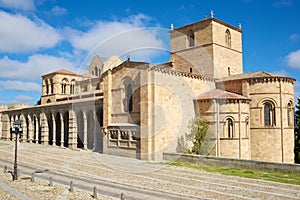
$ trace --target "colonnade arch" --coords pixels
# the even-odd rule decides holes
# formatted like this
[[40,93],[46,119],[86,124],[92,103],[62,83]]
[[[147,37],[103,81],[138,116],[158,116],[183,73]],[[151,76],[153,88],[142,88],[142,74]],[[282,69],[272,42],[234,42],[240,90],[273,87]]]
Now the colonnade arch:
[[16,115],[16,112],[7,112],[2,114],[1,121],[6,126],[2,126],[2,132],[1,139],[8,140],[13,140],[15,139],[10,130],[16,120],[20,119],[22,123],[23,133],[21,140],[21,142],[26,142],[47,145],[59,146],[63,147],[87,149],[97,151],[103,149],[102,129],[101,127],[103,123],[102,106],[95,111],[87,105],[83,108],[79,109],[75,111],[69,107],[57,109],[49,109],[29,110]]

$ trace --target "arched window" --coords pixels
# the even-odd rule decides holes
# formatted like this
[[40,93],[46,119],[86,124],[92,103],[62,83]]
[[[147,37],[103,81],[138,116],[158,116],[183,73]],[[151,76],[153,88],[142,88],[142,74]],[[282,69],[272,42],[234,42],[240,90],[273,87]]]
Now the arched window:
[[64,78],[64,80],[62,80],[61,88],[61,92],[62,94],[66,94],[66,90],[67,82]]
[[72,80],[70,86],[70,94],[72,94],[70,95],[75,94],[75,80]]
[[231,48],[231,34],[229,30],[227,29],[225,33],[225,46],[229,48]]
[[95,72],[95,76],[98,76],[98,68],[96,66],[94,70]]
[[49,92],[49,84],[47,79],[46,81],[46,93],[48,96]]
[[128,109],[126,110],[129,112],[131,112],[133,107],[132,102],[133,104],[132,100],[132,96],[133,88],[131,83],[130,82],[127,86],[126,94],[127,102]]
[[188,36],[189,43],[189,47],[191,47],[195,45],[194,38],[195,40],[194,36],[194,32],[190,31],[190,34]]
[[50,79],[50,83],[51,87],[50,93],[53,94],[54,88],[54,84],[52,79]]
[[233,120],[230,118],[229,117],[226,121],[227,135],[228,138],[233,138],[233,128],[234,128],[233,124]]
[[294,113],[293,109],[292,102],[289,102],[287,106],[287,116],[288,126],[293,126],[293,117]]
[[274,107],[270,102],[266,102],[265,104],[264,102],[264,125],[266,126],[270,126],[274,125],[275,118]]

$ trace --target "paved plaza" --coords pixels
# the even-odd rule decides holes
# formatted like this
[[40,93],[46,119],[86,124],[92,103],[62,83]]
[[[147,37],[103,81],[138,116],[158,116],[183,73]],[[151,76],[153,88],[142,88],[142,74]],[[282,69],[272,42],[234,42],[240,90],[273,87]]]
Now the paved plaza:
[[[171,166],[155,162],[149,162],[128,158],[101,154],[83,150],[73,150],[57,147],[25,143],[20,143],[18,147],[18,167],[21,173],[21,178],[17,181],[13,182],[8,179],[10,175],[8,173],[4,174],[2,169],[7,166],[9,170],[13,170],[14,152],[14,142],[8,142],[0,141],[0,199],[7,199],[92,199],[93,187],[97,187],[97,195],[98,199],[120,199],[122,192],[124,199],[300,199],[300,186],[222,175],[188,168]],[[51,191],[47,185],[51,176],[56,190]],[[44,191],[50,191],[35,197],[39,187]],[[33,172],[35,173],[36,182],[31,184],[30,177]],[[74,191],[69,193],[70,181],[73,181]],[[25,189],[21,189],[27,186],[36,190]]]

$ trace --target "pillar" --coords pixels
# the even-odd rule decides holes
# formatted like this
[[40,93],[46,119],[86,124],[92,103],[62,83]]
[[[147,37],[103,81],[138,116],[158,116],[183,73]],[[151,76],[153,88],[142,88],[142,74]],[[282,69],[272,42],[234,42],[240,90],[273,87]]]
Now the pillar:
[[83,132],[84,136],[84,140],[83,138],[84,141],[83,142],[85,151],[87,148],[87,144],[88,146],[87,141],[87,119],[86,114],[87,113],[83,112],[83,119],[84,133]]
[[35,143],[38,143],[39,137],[38,139],[39,133],[39,121],[37,117],[35,119]]
[[2,134],[0,139],[8,141],[9,139],[10,141],[10,128],[11,128],[9,116],[7,114],[3,114],[1,119],[2,123]]
[[55,146],[56,144],[56,123],[54,115],[52,113],[52,127],[53,125],[52,130],[53,140],[52,143],[53,141],[52,145]]
[[27,125],[26,120],[23,114],[20,116],[21,126],[23,130],[21,137],[21,142],[26,142],[28,138],[27,137]]
[[69,134],[68,132],[69,136],[68,139],[69,147],[73,149],[77,148],[77,124],[76,115],[74,111],[72,110],[70,110],[69,113]]
[[33,122],[29,114],[28,117],[28,142],[31,143],[32,143],[34,134],[33,132],[34,130],[33,126]]
[[49,130],[47,118],[45,114],[46,113],[41,113],[41,143],[44,144],[48,144],[49,134]]
[[62,114],[60,113],[61,128],[61,139],[60,146],[63,147],[64,145],[64,122]]

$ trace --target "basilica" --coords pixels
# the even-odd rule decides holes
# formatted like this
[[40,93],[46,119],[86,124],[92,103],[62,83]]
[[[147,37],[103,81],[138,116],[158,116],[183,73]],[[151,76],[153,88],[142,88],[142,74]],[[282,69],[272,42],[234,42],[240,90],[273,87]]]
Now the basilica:
[[189,130],[189,123],[197,114],[208,122],[210,135],[211,147],[207,153],[211,156],[277,162],[294,163],[294,126],[293,122],[294,98],[294,85],[295,79],[263,71],[243,73],[242,31],[241,26],[236,27],[213,17],[212,16],[195,23],[176,28],[172,24],[169,31],[170,37],[170,58],[167,63],[155,64],[128,60],[122,61],[115,55],[104,61],[97,54],[92,58],[86,74],[79,74],[63,69],[46,74],[42,76],[42,91],[40,105],[30,106],[17,104],[0,107],[0,140],[14,140],[14,136],[10,131],[15,120],[21,120],[23,132],[19,141],[24,142],[86,150],[107,154],[125,156],[145,160],[161,160],[164,152],[174,152],[181,151],[183,143],[188,143],[185,137]]

